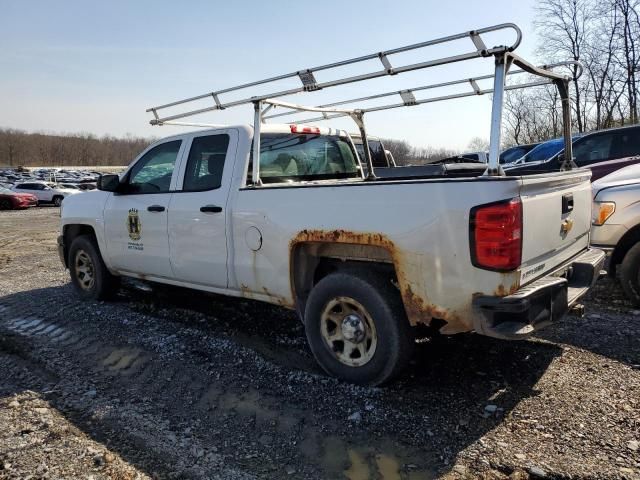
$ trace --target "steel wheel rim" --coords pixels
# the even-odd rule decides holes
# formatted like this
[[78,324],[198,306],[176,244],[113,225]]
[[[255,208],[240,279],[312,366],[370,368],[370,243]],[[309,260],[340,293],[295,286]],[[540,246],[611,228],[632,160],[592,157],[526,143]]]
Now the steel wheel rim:
[[89,290],[92,289],[95,283],[95,275],[93,263],[90,256],[83,250],[79,250],[76,254],[74,265],[76,277],[80,286],[85,290]]
[[321,315],[321,335],[326,346],[336,359],[343,364],[352,367],[363,366],[373,358],[377,345],[377,333],[375,324],[367,310],[357,301],[349,297],[336,297],[327,303]]

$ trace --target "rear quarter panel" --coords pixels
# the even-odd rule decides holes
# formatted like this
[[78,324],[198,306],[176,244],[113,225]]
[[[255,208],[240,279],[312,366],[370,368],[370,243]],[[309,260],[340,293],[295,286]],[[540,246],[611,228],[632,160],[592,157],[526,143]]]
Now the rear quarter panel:
[[[230,253],[230,285],[258,298],[290,306],[294,303],[290,261],[292,249],[301,242],[316,241],[378,245],[387,249],[393,259],[405,307],[412,323],[429,322],[433,316],[448,321],[442,332],[453,333],[472,330],[471,305],[473,294],[503,294],[518,283],[518,272],[500,273],[477,269],[471,265],[469,246],[469,215],[471,208],[477,205],[515,197],[519,195],[520,181],[514,178],[488,178],[360,183],[304,187],[267,187],[241,189],[234,194],[231,216],[233,243]],[[249,247],[248,237],[253,228],[259,230],[262,236],[262,246],[256,252]]]

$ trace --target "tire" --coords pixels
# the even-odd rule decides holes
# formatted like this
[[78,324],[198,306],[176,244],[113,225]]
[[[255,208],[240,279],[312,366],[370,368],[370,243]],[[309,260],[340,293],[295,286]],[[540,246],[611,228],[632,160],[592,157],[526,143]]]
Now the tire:
[[54,196],[52,200],[53,203],[55,207],[60,207],[64,198],[65,197],[59,196]]
[[636,306],[640,306],[640,242],[637,243],[627,252],[618,268],[620,272],[620,280],[623,291],[629,300]]
[[[307,340],[318,363],[329,374],[355,384],[376,386],[389,381],[402,371],[410,359],[415,342],[397,289],[382,277],[363,271],[333,273],[323,278],[312,290],[306,306],[304,320]],[[350,317],[355,323],[348,322]]]
[[92,236],[82,235],[75,238],[72,242],[69,251],[68,262],[71,280],[77,295],[84,300],[104,300],[114,297],[119,287],[119,277],[112,275],[108,270],[99,252],[99,248],[95,240]]
[[0,210],[11,210],[13,207],[11,201],[7,199],[0,199]]

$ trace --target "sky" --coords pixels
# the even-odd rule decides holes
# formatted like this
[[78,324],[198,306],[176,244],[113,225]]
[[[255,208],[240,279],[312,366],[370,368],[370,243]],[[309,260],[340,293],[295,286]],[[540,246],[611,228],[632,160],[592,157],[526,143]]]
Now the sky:
[[[359,0],[314,2],[289,0],[226,2],[218,1],[112,0],[103,2],[77,1],[0,0],[0,127],[57,133],[85,132],[100,135],[161,137],[184,131],[184,127],[152,127],[146,108],[239,84],[500,23],[515,22],[523,31],[523,41],[516,53],[535,61],[534,1],[495,0],[491,2],[426,0],[398,1]],[[488,139],[491,101],[486,95],[368,114],[365,118],[368,134],[410,141],[413,145],[464,149],[475,136]],[[288,101],[313,105],[491,73],[494,65],[490,59],[481,59],[284,98]],[[467,39],[450,45],[389,57],[394,66],[470,51],[474,45]],[[251,107],[241,107],[194,117],[189,120],[217,124],[249,124],[253,122]],[[379,62],[371,62],[335,73],[317,75],[318,81],[381,69]],[[513,42],[514,34],[509,32],[485,37],[489,46]],[[470,90],[465,86],[415,94],[419,98]],[[348,119],[321,123],[354,131],[356,126]],[[259,89],[243,91],[248,96],[266,92]],[[275,86],[294,87],[300,83],[288,81]],[[358,105],[364,107],[380,104],[376,102]]]

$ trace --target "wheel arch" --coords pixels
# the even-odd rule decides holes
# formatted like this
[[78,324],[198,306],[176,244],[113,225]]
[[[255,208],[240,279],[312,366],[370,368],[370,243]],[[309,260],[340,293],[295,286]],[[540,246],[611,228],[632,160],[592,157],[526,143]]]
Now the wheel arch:
[[291,264],[292,292],[298,313],[302,316],[311,290],[321,279],[334,272],[343,270],[364,269],[372,270],[387,276],[392,280],[396,280],[395,266],[390,252],[378,246],[362,244],[347,244],[331,242],[310,241],[296,243],[291,250]]
[[613,251],[610,263],[610,275],[615,277],[617,268],[622,262],[627,253],[636,243],[640,242],[640,223],[627,231],[617,243]]
[[76,237],[83,235],[88,235],[93,237],[97,241],[97,236],[93,226],[85,224],[69,224],[63,226],[63,230],[62,233],[65,265],[68,269],[68,257],[71,244]]

